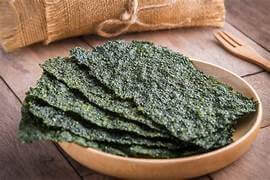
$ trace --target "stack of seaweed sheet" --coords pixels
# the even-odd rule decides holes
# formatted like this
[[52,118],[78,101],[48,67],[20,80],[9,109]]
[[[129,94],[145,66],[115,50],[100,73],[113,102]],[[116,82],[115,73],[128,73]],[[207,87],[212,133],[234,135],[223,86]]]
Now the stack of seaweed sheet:
[[196,69],[188,58],[180,54],[148,42],[134,41],[130,42],[122,41],[110,41],[89,51],[81,48],[71,49],[69,57],[58,57],[47,60],[42,66],[44,72],[35,88],[30,88],[22,108],[22,120],[20,124],[18,135],[23,142],[31,142],[37,140],[51,140],[57,142],[69,142],[76,143],[82,146],[95,148],[110,153],[123,156],[151,158],[173,158],[206,152],[231,144],[234,127],[238,119],[247,114],[256,111],[256,103],[252,100],[235,91],[229,86],[219,82],[213,77],[207,75]]

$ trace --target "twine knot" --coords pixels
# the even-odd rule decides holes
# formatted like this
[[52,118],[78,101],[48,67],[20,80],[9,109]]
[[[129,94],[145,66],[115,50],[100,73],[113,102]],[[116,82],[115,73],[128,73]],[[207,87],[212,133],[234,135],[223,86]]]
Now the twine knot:
[[[161,28],[165,26],[168,27],[174,27],[177,25],[167,23],[157,24],[146,24],[141,22],[138,17],[138,13],[142,11],[147,10],[162,8],[167,7],[175,3],[176,0],[170,0],[170,2],[163,4],[154,5],[150,5],[143,7],[139,7],[138,0],[129,0],[128,3],[127,8],[122,14],[119,19],[109,19],[104,21],[97,26],[96,33],[101,36],[104,37],[108,38],[117,36],[122,34],[128,31],[131,25],[136,24],[137,24],[144,27],[149,27],[154,29],[157,28]],[[114,32],[106,32],[105,27],[111,27],[109,26],[114,26],[112,27],[118,26],[119,28]]]

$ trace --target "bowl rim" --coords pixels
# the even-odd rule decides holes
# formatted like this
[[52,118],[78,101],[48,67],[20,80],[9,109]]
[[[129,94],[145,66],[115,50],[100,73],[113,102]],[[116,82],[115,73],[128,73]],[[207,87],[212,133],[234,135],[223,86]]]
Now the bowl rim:
[[258,128],[259,128],[262,121],[262,112],[263,110],[261,101],[257,93],[253,87],[245,80],[241,77],[233,72],[222,67],[221,66],[210,63],[200,60],[192,58],[190,58],[192,62],[194,61],[216,67],[233,75],[240,79],[245,83],[255,96],[255,97],[257,101],[257,115],[255,123],[252,126],[244,135],[237,140],[230,144],[221,148],[205,153],[194,155],[193,155],[186,157],[173,158],[165,159],[153,159],[129,157],[125,157],[108,153],[89,147],[85,148],[86,151],[90,151],[100,156],[103,156],[107,158],[129,162],[140,163],[159,164],[163,164],[179,162],[183,163],[186,162],[193,161],[198,159],[210,157],[228,150],[237,146],[240,144],[248,137]]

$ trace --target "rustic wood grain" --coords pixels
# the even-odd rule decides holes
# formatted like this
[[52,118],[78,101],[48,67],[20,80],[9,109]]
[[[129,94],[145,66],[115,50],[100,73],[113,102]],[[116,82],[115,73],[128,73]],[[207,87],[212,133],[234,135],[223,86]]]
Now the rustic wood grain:
[[[121,36],[114,39],[139,40],[145,40],[153,42],[170,48],[180,52],[188,56],[206,61],[226,68],[242,76],[243,75],[249,74],[261,71],[261,69],[255,65],[246,62],[232,55],[222,48],[218,43],[214,37],[213,32],[223,29],[198,28],[187,29],[182,29],[167,31],[150,32],[137,34],[130,34]],[[270,58],[270,53],[266,51],[233,27],[226,23],[223,30],[229,32],[243,40],[246,43],[258,51],[262,55],[266,57]],[[100,38],[95,36],[85,36],[84,39],[89,45],[95,46],[104,43],[107,39]]]
[[191,179],[192,180],[211,180],[211,177],[207,175],[207,176],[200,177]]
[[[107,176],[98,174],[97,173],[92,175],[83,176],[83,180],[117,180],[117,178]],[[193,178],[189,180],[211,180],[210,177],[206,176],[202,176],[204,177]]]
[[234,163],[228,167],[222,170],[211,175],[211,177],[215,180],[229,180],[227,179],[234,180],[266,180],[270,178],[270,173],[269,169],[270,165],[270,155],[269,157],[270,151],[270,127],[266,127],[266,128],[261,129],[257,138],[255,142],[249,152],[245,154],[242,158]]
[[241,31],[258,43],[270,51],[270,18],[269,14],[270,6],[270,1],[268,0],[226,0],[225,3],[226,3],[227,11],[227,21]]
[[20,97],[20,101],[24,99],[24,95],[27,90],[28,89],[30,84],[32,84],[33,80],[38,78],[40,75],[41,71],[37,63],[41,63],[41,60],[32,52],[30,48],[26,48],[10,54],[4,53],[2,49],[0,51],[0,74],[14,91],[15,91],[16,95]]
[[84,175],[83,180],[116,180],[116,178],[111,177],[99,174],[95,173],[97,174],[87,175],[85,177]]
[[41,64],[47,59],[51,57],[68,55],[69,49],[76,46],[84,46],[86,44],[77,39],[73,39],[69,40],[65,40],[46,46],[40,44],[30,47],[24,48],[12,53],[6,53],[0,48],[0,74],[5,80],[20,99],[23,100],[27,91],[39,78],[42,72],[41,68],[38,66]]
[[20,109],[21,105],[18,100],[12,93],[8,88],[4,82],[0,79],[0,120],[0,179],[3,180],[7,179],[11,180],[20,179],[24,180],[41,179],[47,180],[48,179],[79,179],[79,177],[63,157],[57,150],[55,146],[51,143],[47,142],[41,142],[30,144],[23,144],[18,141],[16,137],[16,134],[20,118]]
[[246,77],[244,79],[252,85],[258,94],[262,102],[263,108],[263,118],[262,127],[270,126],[270,73],[265,72],[263,73],[262,73]]
[[72,159],[58,144],[57,147],[60,152],[61,150],[61,152],[68,160],[76,170],[80,176],[89,176],[94,174],[98,174],[96,172],[82,165],[78,162]]

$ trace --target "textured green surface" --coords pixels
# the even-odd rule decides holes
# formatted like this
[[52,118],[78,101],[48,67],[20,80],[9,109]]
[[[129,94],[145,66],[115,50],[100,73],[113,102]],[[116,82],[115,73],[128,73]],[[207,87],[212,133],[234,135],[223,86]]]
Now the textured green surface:
[[98,105],[98,106],[108,110],[112,112],[115,112],[122,116],[126,118],[137,122],[142,123],[154,129],[161,130],[160,126],[158,126],[155,122],[144,116],[136,109],[136,105],[132,101],[120,100],[119,98],[115,97],[113,93],[107,88],[101,85],[96,79],[89,75],[88,69],[84,70],[78,65],[72,61],[68,59],[58,57],[58,58],[51,59],[45,62],[42,66],[44,70],[54,76],[58,79],[64,82],[71,88],[76,89],[83,93],[83,95],[87,97],[89,101]]
[[156,138],[148,139],[141,136],[131,135],[131,134],[118,131],[111,131],[92,125],[94,124],[85,123],[81,122],[81,118],[64,112],[58,109],[53,108],[53,107],[42,104],[37,101],[33,99],[27,99],[27,107],[32,114],[41,119],[44,124],[50,127],[55,127],[64,129],[69,131],[77,135],[85,138],[92,141],[97,141],[113,143],[128,145],[132,145],[132,144],[148,146],[162,147],[166,147],[170,149],[178,149],[177,145],[172,142],[167,141],[165,142],[160,140]]
[[190,60],[182,55],[165,48],[153,45],[153,43],[133,41],[131,44],[124,41],[111,41],[88,52],[80,48],[71,49],[71,56],[79,63],[86,65],[94,76],[102,83],[109,88],[114,91],[115,94],[123,99],[133,99],[137,105],[139,110],[147,115],[157,123],[166,127],[172,135],[186,142],[190,142],[200,146],[206,149],[211,149],[221,147],[230,143],[233,129],[233,126],[239,118],[246,114],[256,110],[256,105],[253,101],[234,91],[229,87],[202,73],[194,68]]
[[171,151],[165,148],[154,148],[146,147],[138,145],[124,146],[120,146],[116,144],[111,144],[100,142],[94,141],[90,141],[85,138],[81,137],[62,129],[56,128],[48,128],[46,125],[42,124],[42,120],[41,120],[28,112],[24,109],[22,113],[22,118],[19,129],[18,134],[18,138],[24,143],[31,143],[34,141],[43,141],[66,142],[75,143],[85,147],[89,147],[93,148],[109,153],[122,156],[136,157],[153,158],[170,158],[188,155],[184,152],[178,151]]
[[68,142],[75,143],[82,146],[86,147],[90,147],[104,151],[110,153],[122,156],[127,156],[127,154],[120,150],[109,146],[100,142],[96,142],[87,140],[86,139],[64,130],[55,128],[54,129],[50,129],[44,125],[42,123],[39,119],[35,117],[26,110],[27,109],[22,108],[22,119],[20,123],[18,134],[18,138],[23,142],[26,143],[30,143],[34,141],[45,141],[64,142]]
[[135,157],[154,158],[174,158],[195,155],[193,154],[198,154],[206,152],[206,151],[199,148],[192,148],[184,150],[174,151],[169,150],[165,148],[157,148],[155,149],[146,147],[138,146],[137,146],[133,145],[135,146],[130,146],[125,152],[130,155],[131,154]]
[[84,97],[79,96],[78,93],[72,91],[63,83],[44,73],[37,84],[35,88],[31,88],[30,92],[27,95],[38,98],[42,100],[55,107],[67,112],[74,112],[78,114],[82,119],[90,122],[100,127],[111,129],[119,130],[136,133],[136,134],[147,137],[168,137],[168,135],[163,135],[157,131],[150,129],[146,125],[146,127],[141,124],[137,124],[124,118],[122,118],[111,113],[103,110],[87,102]]

